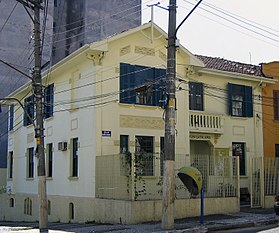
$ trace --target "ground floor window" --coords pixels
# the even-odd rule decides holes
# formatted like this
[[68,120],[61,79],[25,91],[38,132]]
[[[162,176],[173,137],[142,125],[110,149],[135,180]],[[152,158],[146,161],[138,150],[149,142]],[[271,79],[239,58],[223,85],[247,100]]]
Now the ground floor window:
[[245,143],[239,142],[233,142],[232,145],[232,155],[234,156],[238,156],[239,158],[239,171],[240,175],[245,176],[246,174],[246,160],[245,147]]
[[26,198],[24,201],[24,214],[26,215],[30,215],[31,217],[32,213],[32,200],[30,198]]
[[138,175],[145,176],[153,176],[154,174],[154,137],[150,136],[136,136],[135,141],[136,145],[135,152],[135,168]]
[[275,144],[275,157],[278,158],[279,156],[279,144]]

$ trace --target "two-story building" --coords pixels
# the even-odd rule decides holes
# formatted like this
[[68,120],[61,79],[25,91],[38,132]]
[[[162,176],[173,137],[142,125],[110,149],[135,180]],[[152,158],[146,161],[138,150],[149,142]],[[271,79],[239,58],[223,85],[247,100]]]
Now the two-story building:
[[[159,220],[161,215],[162,159],[164,148],[164,105],[168,95],[165,88],[166,78],[166,33],[153,23],[149,23],[108,38],[104,40],[84,46],[43,73],[43,81],[45,89],[44,104],[45,148],[49,220],[65,222],[71,221],[80,222],[90,221],[132,223],[146,221]],[[262,77],[259,67],[230,61],[224,59],[196,56],[180,45],[177,49],[176,100],[176,173],[182,166],[195,166],[201,171],[205,184],[205,214],[239,211],[240,205],[240,188],[245,188],[256,197],[255,205],[262,205],[262,193],[257,190],[252,190],[251,182],[259,182],[251,177],[255,174],[257,157],[263,157],[262,118],[261,91],[263,83],[272,83],[272,80]],[[34,101],[32,86],[28,83],[10,95],[24,102],[24,112],[16,103],[10,107],[7,187],[9,192],[2,197],[0,219],[33,221],[38,219],[37,161],[33,122],[34,118]],[[193,199],[176,176],[176,195],[175,218],[199,215],[198,197]]]

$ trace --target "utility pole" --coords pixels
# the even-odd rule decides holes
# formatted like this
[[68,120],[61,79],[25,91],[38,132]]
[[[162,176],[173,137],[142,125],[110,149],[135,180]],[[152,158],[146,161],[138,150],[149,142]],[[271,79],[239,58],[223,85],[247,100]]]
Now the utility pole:
[[165,136],[164,159],[163,188],[162,213],[162,218],[161,227],[166,230],[174,228],[174,201],[175,179],[174,167],[175,155],[175,121],[176,101],[176,97],[175,93],[176,89],[175,85],[176,69],[176,4],[176,0],[169,0],[169,15],[168,36],[167,59],[167,73],[166,88],[168,99],[166,110],[165,123]]
[[38,156],[38,187],[39,209],[39,228],[42,229],[47,227],[48,218],[47,209],[46,181],[45,168],[45,159],[44,136],[43,111],[43,93],[41,71],[41,44],[40,21],[40,8],[41,0],[37,0],[34,4],[34,47],[35,65],[33,73],[34,81],[33,83],[34,87],[34,91],[36,106],[36,123],[35,134]]
[[175,173],[174,169],[175,165],[175,122],[176,100],[176,87],[175,83],[176,73],[176,36],[179,29],[183,24],[199,5],[203,0],[200,0],[181,22],[176,29],[176,0],[169,0],[169,17],[168,36],[167,59],[167,76],[166,87],[168,98],[166,109],[165,124],[165,137],[164,160],[163,189],[162,210],[162,216],[161,227],[166,230],[174,228],[174,204],[175,182]]
[[[40,19],[40,10],[44,8],[40,5],[42,0],[16,0],[21,3],[24,7],[34,24],[34,69],[32,74],[33,78],[33,87],[35,99],[36,113],[35,135],[36,141],[36,151],[38,158],[37,175],[38,173],[38,188],[39,210],[39,228],[42,229],[47,228],[48,221],[47,204],[46,184],[45,165],[45,159],[44,136],[43,109],[43,93],[41,71],[41,59],[42,49],[41,42]],[[32,16],[27,8],[33,9],[34,14],[34,18]]]

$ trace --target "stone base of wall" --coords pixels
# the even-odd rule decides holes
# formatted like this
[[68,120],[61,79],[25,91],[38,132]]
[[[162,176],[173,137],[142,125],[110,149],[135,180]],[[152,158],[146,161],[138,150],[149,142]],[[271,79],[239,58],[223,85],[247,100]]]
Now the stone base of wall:
[[[48,196],[48,200],[50,200],[51,205],[49,218],[49,222],[87,222],[131,224],[154,221],[160,221],[162,209],[160,200],[140,201],[129,201],[105,199],[52,196]],[[13,221],[38,221],[38,214],[39,212],[37,195],[18,194],[14,195],[2,194],[0,197],[0,220]],[[204,200],[205,208],[205,215],[217,214],[233,212],[237,212],[240,210],[238,198],[231,197],[233,198],[208,198]],[[200,216],[200,199],[180,199],[175,201],[175,218],[177,219],[196,216]],[[28,197],[32,200],[32,215],[28,215],[24,214],[24,199]],[[69,206],[71,202],[74,207],[74,218],[70,220],[70,213]],[[14,207],[10,207],[10,198],[14,198]]]
[[265,196],[264,199],[264,208],[273,208],[274,204],[274,199],[275,195],[273,196]]

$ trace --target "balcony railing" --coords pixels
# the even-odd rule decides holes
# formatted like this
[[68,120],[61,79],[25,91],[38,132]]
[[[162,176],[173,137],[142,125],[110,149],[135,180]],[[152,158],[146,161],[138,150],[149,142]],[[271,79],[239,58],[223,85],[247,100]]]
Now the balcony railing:
[[195,132],[212,133],[221,134],[223,133],[224,123],[224,119],[222,115],[210,114],[204,113],[190,112],[189,117],[189,124],[190,130],[191,132]]

